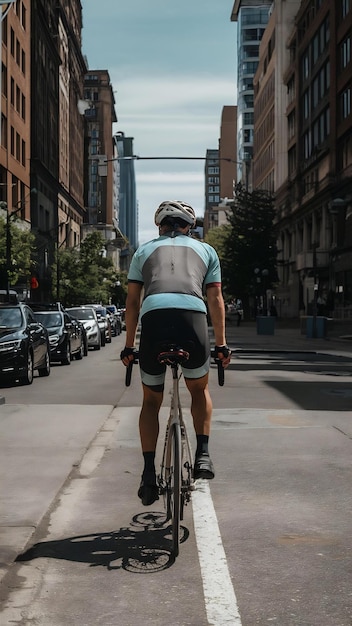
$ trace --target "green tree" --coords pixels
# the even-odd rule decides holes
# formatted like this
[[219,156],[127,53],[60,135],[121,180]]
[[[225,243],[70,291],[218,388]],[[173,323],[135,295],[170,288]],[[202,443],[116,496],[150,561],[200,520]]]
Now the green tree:
[[225,224],[209,230],[204,240],[204,241],[210,245],[216,250],[221,262],[222,262],[225,256],[226,252],[226,241],[230,235],[230,231],[231,229],[229,224]]
[[227,218],[230,226],[224,247],[224,255],[222,260],[224,288],[228,294],[245,298],[256,291],[256,269],[260,271],[267,270],[266,288],[272,287],[277,281],[277,257],[276,236],[274,224],[275,211],[272,196],[265,191],[258,189],[250,192],[240,183],[235,186],[235,194],[233,205],[229,208]]
[[[9,273],[10,285],[16,285],[20,280],[27,283],[29,279],[32,267],[31,260],[31,254],[34,247],[34,235],[28,230],[24,230],[20,228],[10,218],[9,226],[10,230],[11,250],[11,264]],[[0,217],[0,266],[2,276],[6,276],[6,249],[7,245],[6,220]]]
[[[114,268],[112,260],[104,255],[105,247],[105,241],[100,232],[92,232],[82,241],[79,249],[67,249],[59,250],[57,260],[58,265],[55,267],[53,285],[55,298],[59,292],[59,298],[65,306],[83,304],[88,302],[95,303],[104,303],[109,302],[119,281],[121,287],[121,278]],[[57,290],[57,280],[59,280],[59,290]]]

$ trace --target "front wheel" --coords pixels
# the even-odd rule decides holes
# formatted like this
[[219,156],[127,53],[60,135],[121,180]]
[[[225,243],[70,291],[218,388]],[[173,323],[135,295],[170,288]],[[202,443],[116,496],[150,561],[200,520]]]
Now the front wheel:
[[174,424],[170,431],[170,461],[169,476],[167,482],[167,516],[171,519],[172,542],[172,547],[171,551],[173,558],[177,557],[179,553],[180,531],[181,497],[181,437],[179,424]]

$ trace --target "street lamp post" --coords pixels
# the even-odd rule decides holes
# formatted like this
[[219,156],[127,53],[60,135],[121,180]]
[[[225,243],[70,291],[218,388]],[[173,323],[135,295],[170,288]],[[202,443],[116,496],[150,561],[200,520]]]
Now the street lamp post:
[[[259,268],[255,268],[254,271],[256,277],[256,281],[260,287],[259,291],[261,300],[262,300],[261,305],[262,303],[263,314],[268,315],[267,296],[267,278],[270,272],[266,269],[260,270]],[[262,281],[263,277],[263,286],[261,285]]]

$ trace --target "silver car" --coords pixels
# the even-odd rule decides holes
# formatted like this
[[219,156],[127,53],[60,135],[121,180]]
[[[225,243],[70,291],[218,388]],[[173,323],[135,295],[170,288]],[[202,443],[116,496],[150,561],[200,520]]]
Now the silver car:
[[66,311],[74,318],[79,320],[84,326],[86,330],[87,335],[88,347],[92,347],[96,350],[100,350],[102,344],[102,340],[101,333],[98,321],[96,312],[94,308],[90,306],[79,306],[77,307],[67,308]]

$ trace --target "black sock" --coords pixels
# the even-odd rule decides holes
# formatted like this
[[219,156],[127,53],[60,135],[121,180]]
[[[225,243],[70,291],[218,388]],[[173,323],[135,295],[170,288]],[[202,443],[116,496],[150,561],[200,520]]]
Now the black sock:
[[196,453],[196,457],[200,456],[202,454],[208,454],[208,448],[209,436],[205,435],[196,435],[197,443]]
[[144,461],[144,465],[143,476],[146,474],[154,474],[155,476],[155,452],[153,451],[151,452],[143,452]]

